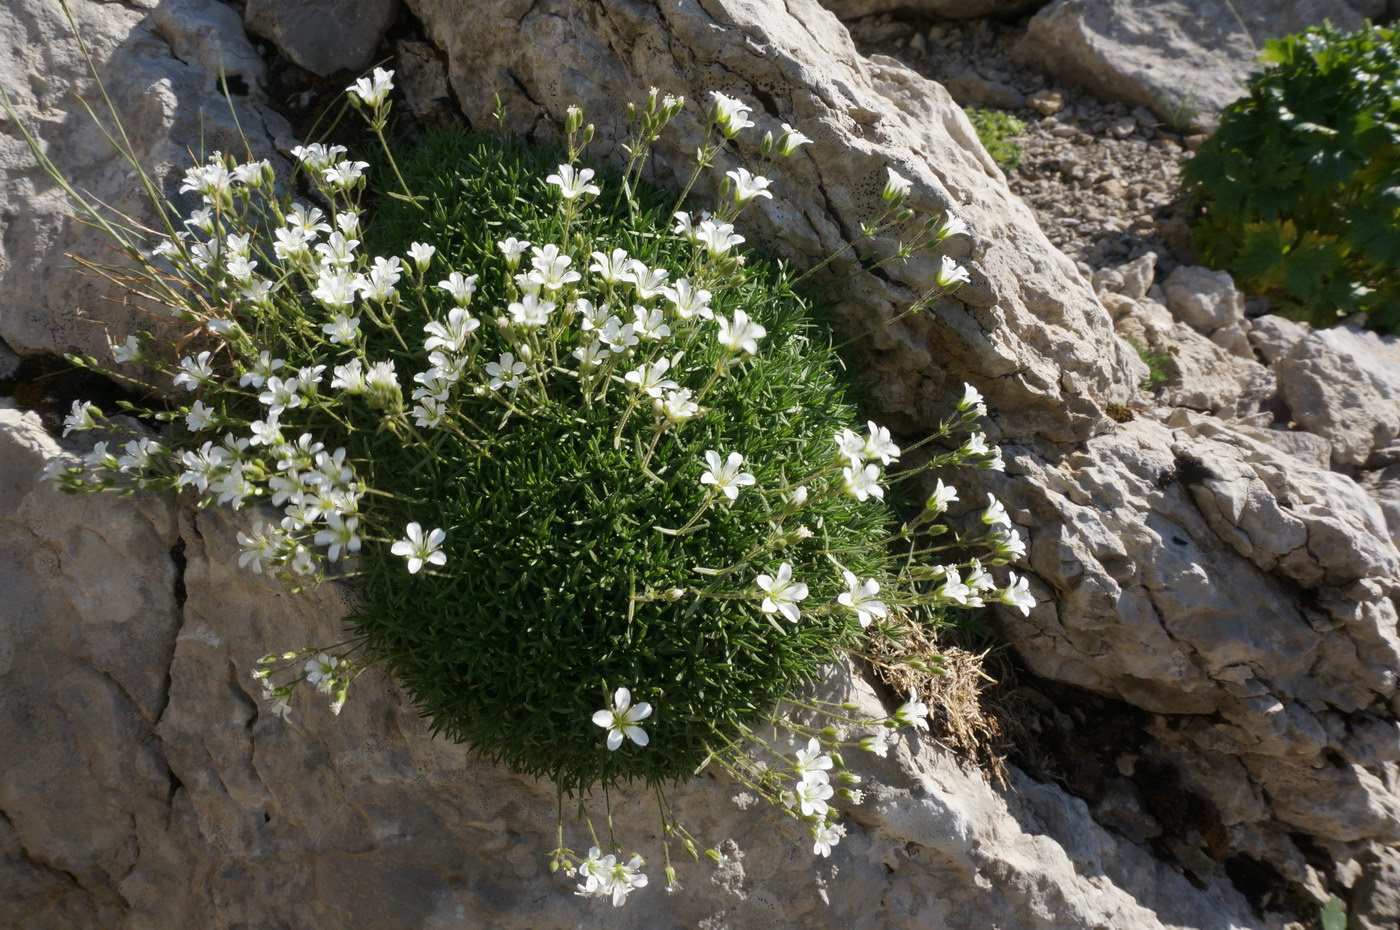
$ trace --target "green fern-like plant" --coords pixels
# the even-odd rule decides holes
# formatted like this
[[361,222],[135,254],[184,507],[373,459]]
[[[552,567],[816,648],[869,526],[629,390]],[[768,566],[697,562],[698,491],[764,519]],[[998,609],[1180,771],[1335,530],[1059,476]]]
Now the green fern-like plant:
[[1209,265],[1228,270],[1245,290],[1270,296],[1288,314],[1324,326],[1363,310],[1371,327],[1383,331],[1400,331],[1400,29],[1375,26],[1346,35],[1324,26],[1269,42],[1263,60],[1275,64],[1249,81],[1249,94],[1225,110],[1219,129],[1184,168],[1183,183],[1196,212],[1195,239]]

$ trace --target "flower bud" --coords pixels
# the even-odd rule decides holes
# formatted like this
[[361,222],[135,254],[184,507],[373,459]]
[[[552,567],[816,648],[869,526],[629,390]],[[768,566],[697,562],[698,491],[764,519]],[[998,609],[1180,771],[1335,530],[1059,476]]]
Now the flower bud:
[[761,155],[765,157],[768,156],[774,145],[774,139],[771,131],[766,131],[760,143],[759,150]]
[[823,740],[829,742],[835,742],[839,737],[839,732],[835,727],[829,726],[824,728],[820,731],[820,735]]

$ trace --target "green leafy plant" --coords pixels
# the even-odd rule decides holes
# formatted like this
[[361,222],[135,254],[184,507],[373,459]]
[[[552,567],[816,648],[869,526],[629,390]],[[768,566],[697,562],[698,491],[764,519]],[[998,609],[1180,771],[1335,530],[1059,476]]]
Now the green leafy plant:
[[1153,353],[1136,340],[1128,339],[1129,344],[1134,348],[1139,357],[1148,368],[1149,374],[1140,384],[1141,388],[1151,391],[1166,383],[1169,377],[1167,366],[1168,356],[1164,353]]
[[1400,110],[1400,30],[1374,25],[1348,35],[1323,26],[1268,43],[1264,59],[1274,65],[1251,78],[1247,95],[1226,109],[1218,129],[1183,170],[1183,186],[1196,210],[1195,239],[1208,263],[1229,271],[1246,291],[1270,295],[1285,312],[1318,325],[1329,325],[1360,310],[1367,313],[1370,326],[1383,331],[1400,331]]
[[[942,481],[900,520],[888,506],[919,472],[963,464],[1000,469],[1000,454],[977,429],[982,397],[971,387],[926,441],[949,440],[915,468],[891,469],[906,452],[874,421],[858,433],[832,348],[788,269],[743,251],[733,221],[773,183],[740,167],[725,172],[713,214],[680,209],[696,181],[752,123],[744,103],[716,92],[692,178],[679,200],[640,183],[649,149],[685,101],[655,92],[629,111],[628,167],[616,178],[583,163],[595,129],[569,108],[564,152],[533,149],[516,139],[442,130],[400,160],[385,138],[393,73],[377,70],[348,89],[382,146],[383,171],[322,143],[297,147],[300,191],[284,193],[270,162],[215,154],[186,172],[181,190],[199,200],[188,214],[157,198],[164,233],[111,228],[131,265],[120,277],[169,316],[168,332],[134,334],[113,347],[113,360],[73,359],[166,401],[122,410],[166,426],[159,436],[75,402],[64,434],[99,428],[128,442],[101,441],[78,462],[59,462],[50,475],[68,492],[176,490],[196,504],[254,512],[239,540],[242,566],[303,586],[338,577],[362,592],[347,641],[265,654],[252,671],[279,716],[308,690],[327,695],[338,713],[362,670],[383,662],[438,731],[519,772],[548,778],[579,804],[593,846],[582,856],[561,837],[551,865],[571,870],[581,893],[620,904],[646,881],[641,857],[595,831],[584,800],[640,782],[658,798],[669,883],[672,838],[694,855],[697,844],[665,803],[664,787],[712,763],[810,828],[815,854],[827,855],[843,834],[835,804],[861,801],[839,749],[885,752],[887,730],[928,725],[918,693],[885,718],[853,718],[850,706],[799,700],[800,688],[843,653],[932,673],[938,657],[903,645],[947,609],[1000,601],[1028,612],[1034,601],[1023,577],[994,582],[990,570],[1025,554],[1004,507],[992,497],[956,529],[942,515],[959,494]],[[909,182],[893,171],[857,242],[910,226]],[[893,258],[936,246],[965,228],[951,216],[914,225]],[[787,127],[757,147],[775,165],[808,140]],[[967,271],[945,256],[936,283],[908,312],[968,279]],[[775,723],[800,740],[795,756],[759,735]],[[80,209],[97,218],[103,211],[70,189]],[[810,723],[810,711],[845,729]]]
[[1014,140],[1025,132],[1025,124],[1009,112],[991,109],[967,108],[965,111],[981,142],[998,166],[1006,173],[1014,172],[1019,166],[1024,149]]
[[1339,897],[1334,894],[1319,909],[1319,919],[1323,930],[1346,930],[1347,924],[1347,913],[1345,904]]

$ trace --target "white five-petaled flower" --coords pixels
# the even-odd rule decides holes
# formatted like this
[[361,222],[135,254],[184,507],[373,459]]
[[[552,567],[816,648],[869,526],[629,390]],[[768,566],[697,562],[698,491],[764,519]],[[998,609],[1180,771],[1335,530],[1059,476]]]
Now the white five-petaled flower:
[[425,535],[420,524],[412,521],[406,528],[405,538],[394,543],[391,548],[392,554],[406,557],[409,574],[416,574],[426,563],[440,566],[446,563],[447,557],[440,547],[445,539],[446,533],[442,528],[435,528]]
[[478,275],[463,276],[460,272],[454,271],[449,274],[448,278],[438,283],[437,287],[448,292],[460,307],[467,307],[477,289]]
[[756,480],[752,474],[742,471],[743,457],[739,452],[731,452],[723,461],[716,450],[707,450],[704,455],[708,468],[699,479],[702,485],[712,485],[732,501],[737,499],[739,488],[755,484]]
[[212,353],[208,351],[201,351],[195,358],[188,357],[182,358],[179,363],[180,372],[174,376],[173,383],[174,387],[184,386],[191,392],[213,379],[213,369],[210,360]]
[[752,175],[747,169],[741,167],[726,173],[727,177],[733,181],[734,187],[733,196],[736,204],[743,205],[756,197],[765,197],[772,200],[772,194],[768,189],[771,185],[771,180],[765,177]]
[[792,154],[799,146],[810,143],[814,141],[801,132],[792,128],[788,123],[782,123],[783,135],[779,137],[776,148],[776,154],[780,157],[786,157]]
[[710,255],[718,257],[727,253],[731,248],[744,242],[746,238],[735,233],[733,225],[729,223],[720,223],[710,219],[704,219],[693,231],[693,242],[703,247]]
[[409,256],[420,272],[426,270],[437,250],[435,246],[420,242],[412,242],[409,247]]
[[367,162],[344,160],[322,171],[322,177],[327,184],[342,190],[347,189],[354,185],[361,179],[364,170],[370,166]]
[[970,281],[970,272],[948,256],[942,256],[939,270],[936,275],[936,281],[938,285],[946,290],[951,291],[955,289],[963,283]]
[[896,726],[911,726],[928,731],[928,709],[926,704],[918,700],[917,688],[911,688],[909,700],[896,709],[892,717]]
[[1030,610],[1036,603],[1034,596],[1029,592],[1028,579],[1024,577],[1019,577],[1013,571],[1009,577],[1010,581],[1007,587],[997,593],[997,598],[1000,602],[1021,610],[1023,614],[1028,616]]
[[572,200],[584,195],[598,196],[601,189],[595,184],[590,183],[596,172],[590,168],[577,169],[571,164],[560,164],[556,173],[548,176],[546,182],[559,188],[561,196],[566,200]]
[[598,251],[591,253],[594,263],[589,266],[589,271],[598,275],[605,283],[615,285],[628,280],[628,266],[630,259],[628,254],[624,249],[616,248],[609,253]]
[[883,500],[884,490],[878,482],[880,474],[879,467],[871,463],[862,467],[858,465],[843,469],[843,486],[846,491],[860,501],[864,501],[871,496]]
[[686,278],[676,279],[674,287],[666,287],[661,291],[671,303],[677,316],[682,319],[688,319],[697,316],[709,319],[713,315],[708,305],[712,295],[710,291],[692,286]]
[[802,781],[810,781],[825,782],[829,781],[829,777],[826,773],[833,768],[833,761],[830,756],[823,753],[820,742],[815,738],[811,738],[806,748],[797,750],[795,755],[796,761],[793,766],[794,774]]
[[64,419],[64,429],[62,435],[66,436],[71,432],[88,430],[97,427],[93,412],[95,408],[90,402],[82,401],[74,401],[69,414]]
[[204,404],[202,400],[196,400],[186,416],[186,424],[190,431],[198,432],[206,428],[215,422],[217,418],[215,411]]
[[969,234],[969,228],[966,222],[960,217],[950,212],[946,212],[936,229],[935,236],[940,242],[956,235]]
[[989,493],[988,497],[989,505],[982,515],[981,519],[983,523],[992,526],[1002,525],[1010,527],[1011,522],[1004,505]]
[[625,738],[642,747],[648,746],[649,740],[648,734],[638,724],[652,714],[651,704],[644,702],[632,705],[630,690],[621,686],[614,694],[611,707],[598,710],[591,718],[596,725],[607,729],[607,748],[614,751],[620,748]]
[[344,314],[337,314],[330,322],[322,325],[322,330],[332,344],[350,344],[355,341],[359,333],[360,317],[349,317]]
[[670,359],[662,358],[653,363],[645,363],[638,368],[628,372],[623,376],[626,381],[635,385],[639,391],[654,399],[659,399],[664,391],[678,389],[678,384],[665,376],[671,365]]
[[520,302],[511,302],[508,307],[512,323],[520,326],[535,327],[544,326],[548,321],[550,316],[556,308],[556,303],[549,301],[541,301],[537,295],[531,294],[525,294]]
[[871,461],[878,459],[886,466],[900,457],[901,450],[891,439],[889,428],[876,425],[873,421],[868,421],[868,434],[863,444],[862,451],[865,459]]
[[849,589],[838,596],[838,603],[854,611],[862,627],[868,627],[873,619],[887,617],[888,610],[886,605],[876,597],[881,586],[873,579],[868,579],[862,582],[855,574],[847,570],[843,570],[843,577]]
[[812,828],[812,835],[814,840],[813,853],[824,857],[828,857],[832,848],[845,836],[846,830],[843,825],[824,822],[818,824],[814,824]]
[[394,71],[376,67],[370,77],[363,77],[354,82],[347,90],[353,99],[357,99],[365,105],[376,108],[383,103],[394,86],[392,80]]
[[898,173],[892,168],[887,167],[888,178],[882,193],[882,199],[892,203],[901,202],[908,194],[912,188],[912,182]]
[[497,362],[486,363],[485,370],[490,379],[489,384],[491,390],[496,391],[503,387],[513,390],[519,387],[520,381],[520,375],[526,371],[525,362],[517,361],[512,353],[507,352],[502,354]]
[[119,364],[140,360],[142,349],[138,336],[130,335],[122,345],[112,345],[112,353],[114,361]]
[[838,457],[848,460],[854,468],[860,465],[865,461],[865,441],[848,428],[843,428],[835,435],[834,440],[838,448]]
[[743,351],[752,355],[757,353],[757,340],[767,335],[766,328],[750,319],[743,309],[735,309],[733,323],[723,316],[715,315],[714,319],[719,329],[718,340],[720,344],[731,351]]
[[720,92],[711,92],[712,102],[709,115],[711,121],[715,124],[726,139],[733,139],[740,130],[755,125],[748,117],[752,109],[742,101]]
[[800,609],[796,604],[808,596],[808,586],[804,583],[792,581],[792,565],[784,561],[779,567],[775,576],[760,574],[755,580],[756,585],[766,594],[759,608],[766,613],[779,613],[791,622],[798,622],[800,615]]
[[973,410],[979,415],[986,415],[987,411],[983,397],[979,391],[969,384],[964,383],[964,395],[958,402],[957,409],[962,412]]
[[513,269],[518,267],[522,254],[532,245],[529,241],[518,240],[514,237],[510,237],[504,240],[498,241],[497,245],[504,257],[509,268]]
[[297,146],[292,149],[293,156],[310,171],[318,173],[335,163],[338,158],[347,152],[346,147],[339,145],[332,145],[328,147],[320,143],[313,143],[306,146]]
[[316,687],[318,691],[328,693],[334,685],[337,669],[341,663],[340,658],[327,653],[321,652],[305,663],[306,681]]
[[939,478],[936,483],[935,489],[928,499],[925,506],[928,511],[935,515],[943,512],[951,502],[958,500],[958,493],[955,487],[947,485]]
[[689,419],[697,414],[700,409],[698,404],[692,400],[692,392],[688,389],[666,391],[663,397],[654,401],[654,405],[669,422],[679,422]]
[[480,326],[480,321],[459,306],[451,309],[445,322],[433,321],[423,327],[429,337],[425,342],[425,349],[430,353],[438,349],[444,349],[453,353],[461,353],[465,347],[467,337]]
[[795,798],[803,816],[811,816],[824,818],[829,808],[827,799],[833,796],[834,790],[828,782],[804,781],[797,785],[794,791]]
[[357,516],[344,517],[340,514],[332,512],[326,515],[326,529],[317,532],[314,541],[316,545],[329,546],[328,559],[333,562],[338,561],[342,553],[350,554],[359,551],[362,543],[357,533],[359,521]]

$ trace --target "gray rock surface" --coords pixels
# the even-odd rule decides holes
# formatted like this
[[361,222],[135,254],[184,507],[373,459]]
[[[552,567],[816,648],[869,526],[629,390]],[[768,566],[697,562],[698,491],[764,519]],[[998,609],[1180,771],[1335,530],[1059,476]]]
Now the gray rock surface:
[[[736,806],[736,787],[705,776],[675,790],[676,811],[701,835],[723,840],[732,860],[721,868],[680,865],[685,891],[672,895],[649,886],[620,911],[590,907],[571,895],[571,883],[546,869],[554,840],[555,798],[550,785],[515,777],[435,738],[395,686],[372,673],[361,680],[342,715],[300,698],[287,722],[267,713],[249,671],[254,657],[270,649],[334,640],[349,598],[332,587],[297,597],[237,567],[233,530],[247,519],[216,510],[190,514],[161,498],[67,497],[39,478],[43,465],[65,455],[34,416],[0,400],[0,467],[10,480],[0,492],[0,579],[9,595],[0,616],[0,737],[15,760],[0,781],[0,924],[38,928],[328,926],[427,927],[894,927],[1141,928],[1258,926],[1241,896],[1220,884],[1199,891],[1167,865],[1094,823],[1079,800],[1013,772],[1011,789],[998,791],[932,743],[904,743],[886,760],[854,756],[869,794],[830,860],[815,859],[804,831],[775,813]],[[618,830],[648,847],[657,843],[653,809],[643,793],[618,799]],[[837,673],[826,687],[878,714],[879,698],[862,682]],[[567,823],[569,842],[588,844],[582,826]]]
[[[301,702],[287,724],[260,708],[248,663],[266,650],[334,640],[347,600],[333,588],[296,599],[235,568],[232,518],[218,511],[185,514],[160,501],[60,497],[36,475],[62,452],[31,415],[0,405],[0,580],[23,595],[0,607],[0,738],[25,765],[0,771],[0,921],[40,927],[298,926],[1001,927],[1280,927],[1278,914],[1255,917],[1220,862],[1247,855],[1280,875],[1291,893],[1324,897],[1328,881],[1355,888],[1383,915],[1394,884],[1373,850],[1398,842],[1396,552],[1384,508],[1353,479],[1318,466],[1319,446],[1187,410],[1150,410],[1117,425],[1102,412],[1108,404],[1139,404],[1143,366],[1113,326],[1142,318],[1200,357],[1180,388],[1202,392],[1202,408],[1240,416],[1239,394],[1265,405],[1273,384],[1263,366],[1237,359],[1177,320],[1152,295],[1150,262],[1137,265],[1095,293],[1014,198],[945,91],[888,59],[861,59],[837,21],[810,2],[580,5],[553,0],[482,4],[412,0],[411,7],[449,58],[451,82],[473,122],[488,124],[492,92],[501,91],[511,125],[550,139],[573,102],[600,124],[599,157],[616,159],[618,102],[640,98],[651,84],[701,100],[713,89],[761,102],[760,130],[788,121],[817,139],[774,173],[776,199],[747,216],[744,233],[803,263],[842,247],[871,208],[890,164],[914,180],[913,207],[960,212],[974,232],[948,249],[975,270],[972,283],[925,314],[880,329],[863,357],[878,417],[911,435],[938,419],[965,379],[983,389],[993,410],[987,425],[1008,444],[1006,474],[983,474],[1029,538],[1028,566],[1041,606],[1000,618],[1007,638],[1035,673],[1122,702],[1145,720],[1137,762],[1123,756],[1092,805],[1012,771],[1013,793],[1000,793],[931,745],[861,762],[872,793],[814,887],[810,845],[781,818],[737,811],[731,787],[705,777],[677,790],[677,805],[699,832],[734,837],[732,862],[714,874],[700,869],[677,897],[649,888],[622,912],[583,910],[545,867],[554,827],[552,790],[469,759],[460,749],[432,739],[392,684],[368,675],[341,717]],[[25,354],[66,345],[47,331],[72,308],[125,327],[119,312],[36,273],[38,252],[7,237],[0,280],[3,338]],[[936,260],[839,290],[843,326],[860,332],[900,311],[929,285]],[[118,18],[95,42],[106,60],[129,30],[159,76],[175,54],[198,63],[197,31],[144,33],[128,7],[82,4],[80,16]],[[1176,833],[1134,795],[1157,765],[1209,812]],[[6,138],[5,215],[55,215]],[[683,180],[702,125],[688,116],[657,147],[657,181]],[[80,134],[54,77],[32,112],[62,140]],[[12,340],[10,299],[35,294],[31,325],[43,338]],[[182,124],[157,111],[143,139],[159,155]],[[46,8],[36,1],[16,28],[42,48]],[[651,815],[624,802],[619,818],[647,843]],[[828,686],[873,709],[866,685],[837,675]],[[1297,833],[1334,853],[1331,872],[1303,853]],[[121,79],[140,85],[139,57]],[[0,56],[0,74],[25,73]]]
[[964,3],[957,0],[821,0],[822,5],[844,20],[851,20],[870,15],[893,12],[915,16],[957,19],[991,17],[1004,18],[1020,15],[1044,4],[1047,0],[968,0]]
[[245,21],[248,30],[272,41],[295,63],[318,75],[327,76],[340,71],[362,71],[373,63],[376,49],[399,11],[399,0],[358,0],[348,3],[337,0],[246,0]]
[[1363,18],[1342,0],[1183,0],[1167,4],[1148,0],[1055,0],[1032,19],[1018,53],[1029,64],[1045,71],[1055,81],[1080,85],[1103,98],[1146,107],[1166,122],[1181,129],[1215,126],[1221,110],[1242,94],[1242,81],[1258,66],[1256,61],[1266,39],[1286,35],[1327,20],[1345,32],[1360,27]]
[[1271,365],[1286,355],[1295,345],[1306,337],[1311,330],[1307,324],[1298,322],[1273,314],[1268,314],[1251,320],[1249,338],[1255,350],[1265,364]]
[[1174,269],[1162,283],[1167,305],[1175,317],[1208,336],[1224,327],[1237,326],[1244,322],[1244,298],[1227,272],[1214,271],[1203,267],[1182,265]]
[[[129,5],[78,0],[70,4],[108,92],[125,121],[132,145],[168,197],[180,203],[178,178],[190,164],[189,147],[242,151],[238,128],[219,84],[220,65],[227,76],[237,119],[252,135],[253,151],[262,156],[272,154],[272,140],[283,146],[295,145],[285,121],[260,104],[265,67],[252,48],[233,9],[217,0],[179,0]],[[115,292],[89,276],[77,275],[67,253],[106,260],[108,244],[102,236],[66,217],[70,209],[61,192],[37,167],[15,124],[0,112],[0,338],[19,354],[79,352],[107,358],[109,340],[141,328],[147,319],[139,308],[106,303]],[[0,31],[8,40],[0,54],[0,83],[22,120],[42,140],[48,155],[92,196],[144,223],[153,219],[144,192],[127,165],[73,100],[74,93],[100,106],[100,99],[59,5],[48,0],[17,0],[0,5]]]
[[1376,468],[1400,461],[1400,338],[1343,327],[1315,331],[1296,343],[1274,366],[1280,380],[1281,395],[1298,427],[1328,438],[1332,442],[1334,463],[1343,466],[1366,466]]

